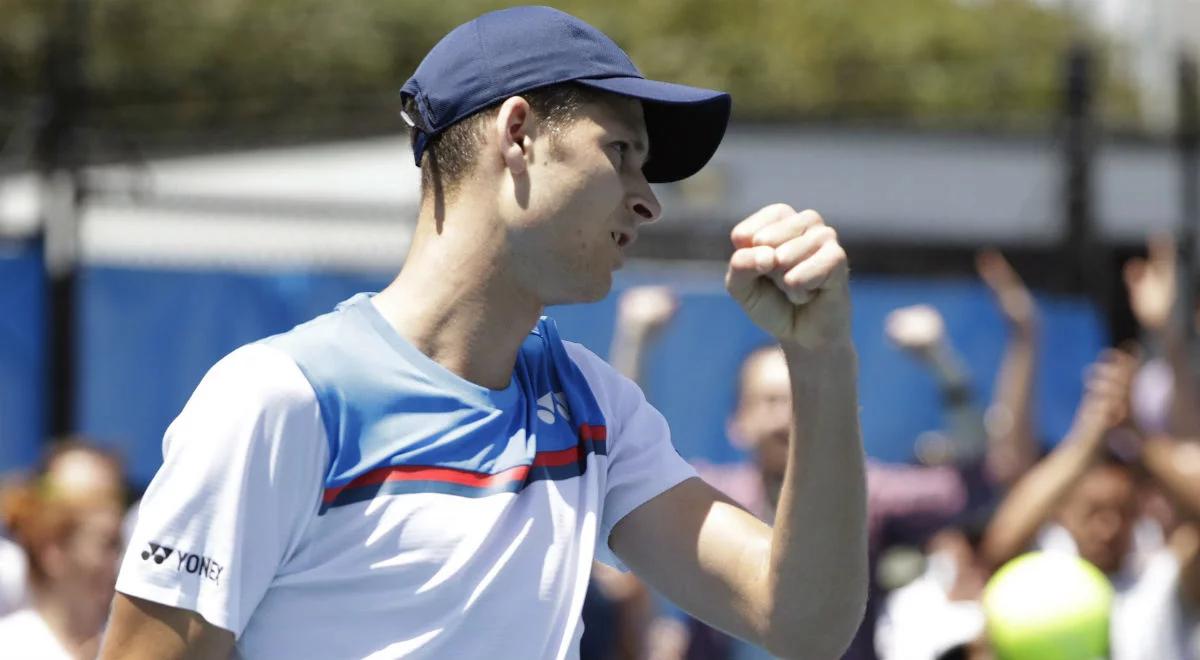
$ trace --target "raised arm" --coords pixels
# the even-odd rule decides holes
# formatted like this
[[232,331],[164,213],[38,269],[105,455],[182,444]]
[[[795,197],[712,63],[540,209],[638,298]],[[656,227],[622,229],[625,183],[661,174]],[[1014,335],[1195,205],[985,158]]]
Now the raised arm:
[[677,311],[678,303],[670,288],[659,286],[642,286],[632,288],[624,292],[618,300],[617,315],[612,343],[609,354],[609,362],[620,373],[636,383],[643,385],[642,380],[647,347],[671,320]]
[[753,321],[781,341],[790,372],[794,418],[786,471],[773,530],[696,478],[688,480],[634,510],[614,527],[609,543],[631,568],[685,609],[710,624],[761,645],[782,658],[834,658],[840,656],[857,629],[865,607],[867,583],[866,500],[862,446],[857,415],[857,360],[850,338],[848,277],[845,254],[832,231],[814,211],[798,213],[783,204],[765,208],[739,224],[731,234],[735,249],[727,276],[727,287]]
[[1035,301],[1016,272],[998,251],[984,251],[977,256],[977,271],[994,296],[1008,327],[1008,340],[994,387],[993,399],[989,409],[987,468],[995,482],[1004,488],[1010,488],[1037,461],[1038,451],[1033,425],[1033,395],[1035,383],[1038,319]]
[[947,339],[943,317],[935,308],[927,305],[916,305],[895,310],[888,315],[885,324],[885,334],[895,345],[909,353],[930,371],[938,382],[942,404],[949,426],[949,432],[954,441],[952,458],[960,465],[967,465],[982,459],[986,451],[987,437],[983,422],[983,416],[974,399],[969,374],[960,357]]
[[1143,444],[1141,450],[1141,463],[1146,470],[1167,496],[1173,501],[1184,516],[1194,522],[1200,522],[1200,441],[1177,440],[1166,436],[1156,436],[1147,439]]
[[1054,450],[1017,482],[1001,503],[986,531],[981,548],[984,560],[993,566],[999,566],[1026,550],[1039,530],[1090,466],[1097,460],[1103,448],[1107,432],[1126,419],[1129,382],[1137,362],[1130,354],[1115,350],[1107,350],[1092,368],[1088,378],[1087,389],[1069,433]]
[[1173,384],[1166,431],[1177,437],[1200,437],[1200,391],[1192,369],[1183,324],[1191,321],[1191,310],[1178,310],[1178,275],[1176,263],[1176,246],[1174,240],[1167,235],[1153,238],[1148,242],[1148,259],[1131,259],[1125,266],[1123,275],[1128,293],[1130,306],[1142,329],[1145,342],[1152,353],[1158,353],[1170,368]]

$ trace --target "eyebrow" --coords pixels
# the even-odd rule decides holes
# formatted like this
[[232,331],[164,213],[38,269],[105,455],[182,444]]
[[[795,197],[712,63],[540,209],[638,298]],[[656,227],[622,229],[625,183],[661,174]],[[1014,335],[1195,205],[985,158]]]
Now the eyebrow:
[[622,108],[610,108],[615,111],[612,114],[617,121],[615,123],[621,134],[623,139],[627,139],[631,146],[641,157],[643,164],[649,162],[651,155],[647,137],[645,141],[633,127],[636,122],[633,119],[631,113]]
[[634,138],[629,141],[632,147],[641,157],[643,164],[650,160],[649,146],[639,138]]

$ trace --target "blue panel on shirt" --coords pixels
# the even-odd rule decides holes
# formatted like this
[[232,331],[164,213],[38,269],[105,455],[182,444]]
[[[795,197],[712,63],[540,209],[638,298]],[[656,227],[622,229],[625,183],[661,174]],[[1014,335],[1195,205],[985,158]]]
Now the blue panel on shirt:
[[[566,451],[581,445],[581,426],[603,427],[605,421],[585,379],[567,355],[551,319],[543,318],[522,344],[509,386],[503,390],[490,390],[460,378],[417,350],[399,335],[376,310],[368,294],[359,294],[339,305],[337,309],[282,334],[262,340],[287,352],[295,361],[316,392],[329,444],[330,462],[325,481],[326,489],[340,488],[373,471],[396,466],[442,467],[480,475],[492,475],[533,464],[538,453]],[[533,470],[540,474],[562,474],[562,470]]]

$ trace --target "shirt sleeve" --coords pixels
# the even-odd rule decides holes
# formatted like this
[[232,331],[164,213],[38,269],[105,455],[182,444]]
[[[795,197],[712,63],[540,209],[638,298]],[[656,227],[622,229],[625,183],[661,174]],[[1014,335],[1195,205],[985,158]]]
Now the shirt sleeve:
[[611,550],[608,543],[610,533],[617,523],[636,508],[697,473],[676,451],[671,441],[669,427],[663,415],[649,403],[638,386],[588,350],[576,344],[564,342],[570,355],[586,378],[606,418],[608,434],[608,466],[597,548],[597,559],[623,571],[627,569]]
[[234,351],[210,370],[163,438],[163,463],[144,495],[115,588],[127,595],[197,612],[209,622],[239,636],[280,569],[298,543],[306,524],[318,511],[328,450],[316,396],[296,364],[282,350],[254,343]]

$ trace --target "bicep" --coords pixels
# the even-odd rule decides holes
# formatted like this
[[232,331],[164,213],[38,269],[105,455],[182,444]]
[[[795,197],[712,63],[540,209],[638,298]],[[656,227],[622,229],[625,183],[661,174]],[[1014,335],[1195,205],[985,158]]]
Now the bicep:
[[667,490],[633,510],[615,525],[610,536],[610,545],[623,562],[642,578],[686,611],[707,623],[744,639],[757,640],[767,621],[767,615],[760,607],[767,600],[755,590],[762,590],[770,556],[771,528],[700,478],[690,478]]
[[100,660],[176,660],[229,658],[234,645],[234,633],[209,623],[195,612],[117,593],[100,654]]

